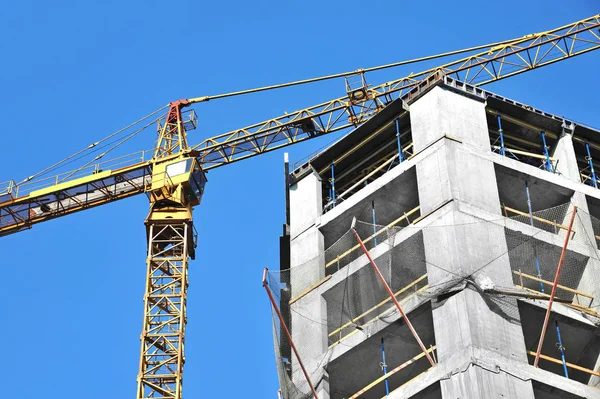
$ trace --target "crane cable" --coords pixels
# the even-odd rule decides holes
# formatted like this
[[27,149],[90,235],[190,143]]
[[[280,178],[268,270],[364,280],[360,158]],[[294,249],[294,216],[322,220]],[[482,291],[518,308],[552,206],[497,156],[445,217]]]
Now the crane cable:
[[[97,146],[107,140],[119,134],[154,115],[166,109],[170,105],[166,105],[161,108],[156,110],[136,121],[114,132],[100,140],[91,144],[87,147],[69,156],[54,164],[35,174],[28,177],[17,184],[18,185],[28,182],[53,170],[64,164],[68,161]],[[149,126],[147,125],[140,130],[136,131],[134,135]],[[154,119],[151,123],[155,123]],[[121,144],[120,142],[117,146]],[[85,154],[81,156],[88,155]],[[76,158],[78,159],[82,157]]]
[[[531,40],[532,37],[541,33],[526,35],[520,38],[506,40],[498,42],[427,56],[412,59],[378,66],[340,73],[290,82],[279,84],[266,86],[250,89],[188,99],[188,104],[191,104],[213,100],[277,89],[328,80],[376,71],[430,60],[474,51],[489,48],[491,50],[500,46],[511,44],[515,44],[521,41]],[[95,147],[99,144],[119,134],[146,119],[162,111],[171,105],[167,104],[161,108],[98,141],[41,171],[24,179],[17,185],[27,182],[48,172],[55,169],[69,160]],[[113,149],[120,145],[132,137],[128,137],[127,139],[116,145]],[[553,30],[554,31],[562,29],[561,27]],[[540,34],[547,34],[547,31]],[[89,165],[93,160],[85,165]],[[99,159],[97,156],[94,160]]]
[[[360,69],[353,71],[334,74],[291,82],[232,92],[208,96],[193,98],[187,100],[190,104],[212,100],[260,92],[322,81],[329,80],[352,75],[359,73],[365,73],[405,65],[464,53],[497,46],[515,42],[516,38],[499,42],[448,52],[382,65],[364,69]],[[53,170],[64,164],[75,157],[95,147],[99,144],[117,135],[148,118],[169,107],[168,104],[121,129],[109,135],[102,139],[48,167],[37,173],[28,177],[17,184],[18,185],[28,182]],[[90,162],[83,166],[77,169],[75,172],[88,165]],[[92,162],[99,158],[95,158]]]
[[497,47],[509,44],[515,44],[521,41],[530,40],[531,37],[539,34],[530,34],[519,38],[506,40],[489,44],[481,45],[463,49],[402,61],[378,66],[340,73],[290,82],[244,90],[207,96],[192,98],[188,99],[189,104],[191,104],[230,97],[254,93],[271,90],[299,85],[344,77],[364,73],[406,65],[430,60],[474,51],[488,48],[493,49]]
[[[65,181],[76,173],[84,169],[94,162],[102,158],[110,152],[117,148],[121,145],[128,141],[147,128],[162,118],[162,116],[152,120],[145,125],[130,134],[108,149],[99,155],[98,155],[78,168],[74,170],[69,172],[58,181],[59,183]],[[108,147],[115,142],[111,142],[90,152],[89,155],[99,150]]]
[[[413,59],[362,69],[358,69],[353,71],[334,74],[320,77],[307,79],[291,82],[232,92],[208,96],[192,98],[188,99],[189,104],[202,102],[206,102],[211,100],[265,91],[316,82],[370,72],[425,61],[489,48],[489,52],[496,51],[500,47],[508,45],[514,45],[557,32],[574,24],[568,24],[547,31],[539,32],[525,35],[521,37],[473,47]],[[600,17],[599,14],[578,22]]]

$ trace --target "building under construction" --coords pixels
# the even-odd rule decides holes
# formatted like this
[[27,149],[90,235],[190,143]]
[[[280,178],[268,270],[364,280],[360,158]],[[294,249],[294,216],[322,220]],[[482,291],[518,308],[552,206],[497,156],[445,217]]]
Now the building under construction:
[[281,241],[281,270],[270,270],[266,278],[284,324],[274,315],[274,334],[282,399],[317,397],[321,399],[364,398],[600,398],[600,341],[598,325],[600,318],[600,195],[593,159],[600,159],[600,131],[585,126],[438,74],[387,106],[373,118],[286,175],[288,195],[287,223]]

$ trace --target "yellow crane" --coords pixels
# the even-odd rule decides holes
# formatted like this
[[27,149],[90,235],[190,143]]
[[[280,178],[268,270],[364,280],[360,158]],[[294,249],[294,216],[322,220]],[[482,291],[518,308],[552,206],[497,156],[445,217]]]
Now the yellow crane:
[[[150,211],[146,219],[147,251],[147,269],[137,393],[136,398],[182,398],[182,392],[186,316],[188,259],[195,257],[196,241],[193,224],[193,208],[200,203],[207,179],[205,173],[211,169],[333,132],[360,125],[419,85],[443,74],[477,87],[600,48],[600,14],[594,16],[552,30],[505,41],[403,62],[294,82],[231,93],[176,101],[149,115],[144,120],[168,110],[159,120],[159,137],[150,158],[142,151],[138,162],[120,160],[112,163],[118,167],[106,169],[110,162],[94,163],[106,155],[106,151],[73,172],[42,179],[51,167],[18,183],[11,180],[0,186],[0,236],[29,229],[35,224],[145,192],[150,200]],[[191,146],[187,143],[186,131],[196,128],[196,113],[189,106],[211,100],[342,77],[346,78],[346,96],[210,138]],[[440,66],[375,86],[366,84],[365,74],[372,71],[447,56],[477,51],[477,53]],[[88,148],[94,148],[102,142],[96,142]],[[66,159],[75,159],[78,153]]]

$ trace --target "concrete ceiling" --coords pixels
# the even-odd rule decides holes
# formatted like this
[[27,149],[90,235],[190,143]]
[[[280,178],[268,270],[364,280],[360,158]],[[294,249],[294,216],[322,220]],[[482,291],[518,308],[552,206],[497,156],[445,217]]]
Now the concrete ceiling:
[[495,164],[496,175],[500,198],[501,203],[507,206],[527,213],[528,209],[525,183],[528,182],[531,200],[531,204],[533,212],[568,203],[574,193],[573,191],[537,178],[533,176],[523,173]]
[[534,390],[535,399],[585,399],[582,397],[563,390],[541,383],[537,381],[532,381],[533,386]]
[[[354,217],[361,221],[372,223],[372,203],[375,207],[375,221],[377,225],[386,225],[419,205],[416,171],[414,167],[407,170],[391,182],[365,198],[353,205],[335,219],[324,225],[320,229],[324,237],[326,249],[330,246],[349,230]],[[363,190],[369,189],[366,185]],[[419,215],[414,215],[413,219],[417,217]]]

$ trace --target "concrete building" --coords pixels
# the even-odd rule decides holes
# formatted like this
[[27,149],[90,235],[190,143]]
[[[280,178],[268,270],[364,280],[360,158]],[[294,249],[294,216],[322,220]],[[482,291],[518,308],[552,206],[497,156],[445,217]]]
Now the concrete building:
[[[385,398],[387,388],[390,398],[600,398],[600,341],[599,330],[600,263],[598,253],[600,193],[593,178],[593,158],[600,159],[600,132],[443,76],[427,82],[393,103],[339,141],[289,173],[288,224],[281,239],[281,271],[275,275],[281,310],[319,399]],[[284,398],[310,397],[308,386],[287,339],[276,329],[279,374]],[[436,365],[431,366],[349,231],[356,217],[357,229]],[[538,368],[533,364],[548,300],[571,215],[576,205],[577,213],[544,343]],[[566,379],[561,351],[565,358],[569,375]]]

